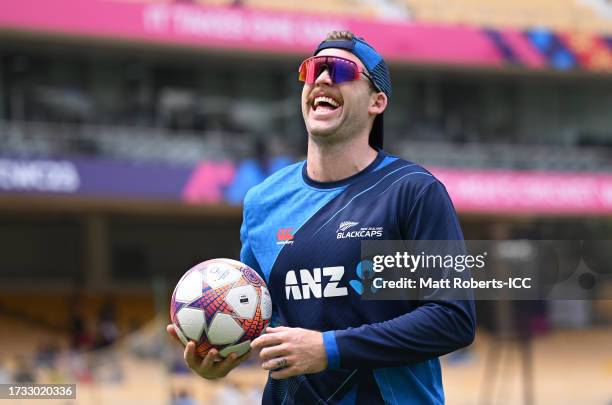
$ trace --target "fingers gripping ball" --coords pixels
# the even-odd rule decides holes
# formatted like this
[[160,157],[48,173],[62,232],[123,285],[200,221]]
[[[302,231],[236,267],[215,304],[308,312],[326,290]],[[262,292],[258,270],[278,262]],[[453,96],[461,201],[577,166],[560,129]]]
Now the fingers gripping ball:
[[188,270],[178,282],[173,293],[170,308],[170,316],[178,337],[186,345],[189,340],[196,342],[196,352],[203,357],[211,348],[215,347],[224,358],[232,352],[242,355],[249,350],[251,340],[259,336],[269,323],[272,312],[272,303],[266,284],[254,270],[242,263],[231,259],[213,259],[201,263]]

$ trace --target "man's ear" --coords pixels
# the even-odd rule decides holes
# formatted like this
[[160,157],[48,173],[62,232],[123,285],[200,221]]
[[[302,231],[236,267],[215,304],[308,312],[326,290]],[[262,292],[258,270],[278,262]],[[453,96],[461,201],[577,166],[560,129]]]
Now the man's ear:
[[370,105],[368,112],[375,115],[381,114],[386,108],[388,104],[388,98],[386,94],[382,92],[378,92],[372,94]]

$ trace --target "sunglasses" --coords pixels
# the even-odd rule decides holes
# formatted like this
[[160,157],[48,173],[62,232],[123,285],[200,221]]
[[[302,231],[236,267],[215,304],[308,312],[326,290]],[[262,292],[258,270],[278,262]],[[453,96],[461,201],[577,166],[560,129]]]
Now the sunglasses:
[[313,56],[303,61],[299,68],[299,80],[304,82],[310,85],[314,84],[316,80],[324,70],[327,70],[333,84],[338,84],[349,81],[354,81],[359,79],[361,74],[367,77],[377,91],[381,91],[371,77],[362,68],[352,61],[341,57],[331,56]]

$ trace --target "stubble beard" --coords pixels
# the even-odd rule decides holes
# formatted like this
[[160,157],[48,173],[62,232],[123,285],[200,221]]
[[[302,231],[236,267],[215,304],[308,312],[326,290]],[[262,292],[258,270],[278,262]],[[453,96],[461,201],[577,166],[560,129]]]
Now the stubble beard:
[[310,139],[315,143],[321,146],[328,146],[337,145],[349,142],[355,134],[355,130],[346,119],[341,119],[337,124],[330,128],[307,128]]

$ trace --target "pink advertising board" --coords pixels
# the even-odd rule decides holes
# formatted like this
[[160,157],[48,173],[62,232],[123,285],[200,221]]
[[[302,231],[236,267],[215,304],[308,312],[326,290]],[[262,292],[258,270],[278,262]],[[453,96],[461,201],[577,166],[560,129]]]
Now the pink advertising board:
[[[0,28],[19,31],[62,34],[75,36],[150,42],[164,44],[275,53],[308,54],[329,30],[349,29],[366,38],[389,60],[488,66],[499,66],[505,63],[498,46],[478,27],[456,26],[439,26],[408,22],[383,22],[375,20],[269,11],[238,7],[219,7],[174,2],[103,0],[1,0],[0,5]],[[543,59],[531,47],[525,38],[512,31],[504,32],[524,64],[533,67],[540,67]]]
[[430,171],[445,184],[457,211],[465,213],[474,213],[545,214],[549,215],[560,214],[612,214],[612,174],[515,171],[435,168]]

